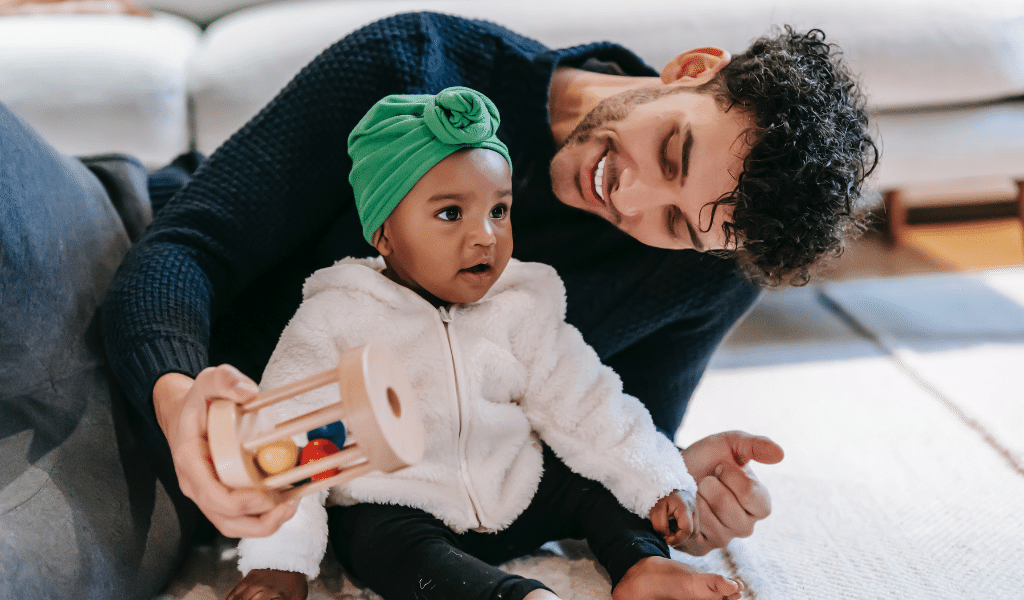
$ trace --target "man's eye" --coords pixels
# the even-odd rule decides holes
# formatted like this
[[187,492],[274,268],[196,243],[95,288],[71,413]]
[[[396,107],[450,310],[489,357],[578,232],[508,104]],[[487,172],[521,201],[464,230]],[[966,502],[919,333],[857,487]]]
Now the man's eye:
[[443,220],[450,221],[458,220],[461,216],[461,210],[457,207],[446,207],[439,212],[437,216]]
[[673,237],[678,237],[678,232],[679,220],[682,215],[681,210],[675,205],[669,207],[667,218],[667,227],[669,234]]
[[675,178],[678,170],[674,161],[670,160],[668,150],[671,142],[676,136],[676,132],[674,132],[665,138],[661,146],[661,154],[660,159],[662,163],[663,172],[665,177],[670,180]]
[[492,208],[490,217],[493,219],[503,219],[508,213],[508,207],[503,204],[499,204]]

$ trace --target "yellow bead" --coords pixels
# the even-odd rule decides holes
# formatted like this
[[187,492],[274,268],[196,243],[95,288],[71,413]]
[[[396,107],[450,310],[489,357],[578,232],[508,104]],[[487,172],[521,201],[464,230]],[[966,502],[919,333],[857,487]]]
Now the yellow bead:
[[260,448],[257,454],[257,464],[264,473],[268,475],[275,475],[284,471],[296,465],[299,455],[299,449],[293,441],[285,439],[276,441]]

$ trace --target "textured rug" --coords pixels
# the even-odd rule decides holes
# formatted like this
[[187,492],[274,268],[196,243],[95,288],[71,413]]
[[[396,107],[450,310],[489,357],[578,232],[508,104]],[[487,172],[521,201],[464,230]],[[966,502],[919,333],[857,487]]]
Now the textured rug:
[[895,362],[953,412],[1000,451],[1024,475],[1024,268],[1011,268],[964,275],[937,275],[830,285],[824,288],[823,296],[893,356]]
[[[737,428],[770,435],[788,451],[782,464],[756,470],[773,495],[773,514],[747,539],[734,541],[724,553],[750,591],[746,597],[761,599],[961,599],[1024,598],[1019,581],[1024,569],[1024,474],[1019,464],[1024,434],[1024,270],[1012,269],[985,273],[852,281],[765,298],[777,326],[756,345],[742,326],[720,352],[698,390],[678,439],[682,445],[720,429]],[[744,325],[761,320],[755,312]]]

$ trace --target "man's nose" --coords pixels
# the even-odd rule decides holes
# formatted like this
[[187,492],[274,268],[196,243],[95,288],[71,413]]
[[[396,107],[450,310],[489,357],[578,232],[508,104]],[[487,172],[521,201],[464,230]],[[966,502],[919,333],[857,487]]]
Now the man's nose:
[[635,169],[627,169],[621,173],[616,190],[611,194],[612,202],[616,210],[625,217],[632,217],[640,214],[649,209],[658,205],[663,204],[665,191],[637,176]]

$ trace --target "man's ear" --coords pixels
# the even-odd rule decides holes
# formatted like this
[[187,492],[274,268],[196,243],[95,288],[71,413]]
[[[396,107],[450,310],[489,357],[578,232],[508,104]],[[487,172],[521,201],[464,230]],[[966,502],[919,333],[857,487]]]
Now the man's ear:
[[373,239],[374,243],[373,245],[382,257],[387,257],[391,255],[392,249],[388,236],[388,222],[386,219],[384,223],[374,234]]
[[662,71],[660,76],[663,84],[682,83],[694,85],[699,85],[708,81],[731,61],[731,56],[727,51],[712,47],[703,47],[680,54],[670,61]]

